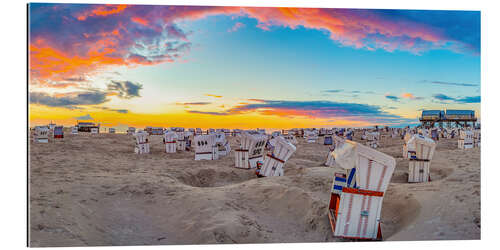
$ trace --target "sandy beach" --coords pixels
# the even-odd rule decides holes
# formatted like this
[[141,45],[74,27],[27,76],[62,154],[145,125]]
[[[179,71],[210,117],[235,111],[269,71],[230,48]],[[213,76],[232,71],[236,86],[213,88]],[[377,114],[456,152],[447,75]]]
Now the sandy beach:
[[[33,247],[64,246],[146,245],[181,244],[244,243],[321,242],[346,241],[332,237],[327,212],[334,169],[324,166],[329,147],[322,144],[322,138],[316,143],[306,143],[303,138],[298,138],[297,150],[285,166],[285,177],[256,178],[253,170],[234,169],[234,153],[215,161],[194,161],[194,152],[186,151],[166,155],[161,136],[151,136],[151,155],[134,155],[134,138],[129,134],[101,134],[97,136],[65,135],[64,139],[46,144],[29,143],[30,178],[29,243]],[[439,240],[480,239],[480,149],[457,150],[457,139],[439,139],[431,166],[431,183],[407,183],[408,161],[402,158],[403,140],[382,133],[379,150],[392,156],[397,160],[397,165],[384,199],[382,210],[382,233],[385,240]],[[237,148],[235,137],[229,137],[232,149]],[[360,141],[358,132],[354,141]]]

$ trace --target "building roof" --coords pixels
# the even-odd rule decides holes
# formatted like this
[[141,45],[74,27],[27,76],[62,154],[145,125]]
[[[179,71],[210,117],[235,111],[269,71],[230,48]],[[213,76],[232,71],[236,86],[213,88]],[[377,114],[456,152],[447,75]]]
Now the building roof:
[[469,115],[474,116],[475,114],[474,110],[446,110],[446,115]]

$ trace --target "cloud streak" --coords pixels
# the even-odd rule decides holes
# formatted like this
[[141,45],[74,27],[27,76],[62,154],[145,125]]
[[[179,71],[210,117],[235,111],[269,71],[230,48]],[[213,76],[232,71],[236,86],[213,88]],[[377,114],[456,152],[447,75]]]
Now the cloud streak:
[[479,85],[480,84],[465,83],[449,82],[439,81],[435,81],[423,80],[422,83],[428,83],[442,85],[453,86],[457,86],[474,87],[478,87]]
[[402,122],[408,123],[414,120],[403,117],[385,112],[381,107],[374,105],[326,101],[297,101],[275,100],[249,99],[258,101],[257,103],[241,104],[221,112],[213,112],[190,110],[187,111],[188,113],[223,116],[234,115],[239,115],[256,112],[262,115],[285,117],[291,118],[296,117],[315,119],[346,119],[354,121],[366,121],[374,123],[392,123],[396,124]]
[[45,93],[41,92],[31,92],[29,98],[30,103],[42,105],[50,107],[61,107],[71,109],[77,109],[82,105],[93,105],[105,103],[109,100],[106,99],[107,93],[100,91],[83,91],[79,92],[73,92],[61,94],[53,95],[49,95]]
[[480,103],[481,99],[480,96],[475,96],[457,97],[451,97],[444,94],[434,94],[433,97],[438,100],[441,101],[450,101],[458,103],[470,104],[475,103]]

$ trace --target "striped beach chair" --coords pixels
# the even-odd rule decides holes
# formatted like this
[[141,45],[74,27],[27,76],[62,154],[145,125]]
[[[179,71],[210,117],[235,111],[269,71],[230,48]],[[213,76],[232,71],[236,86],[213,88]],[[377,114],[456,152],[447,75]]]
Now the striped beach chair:
[[338,172],[335,174],[331,193],[328,215],[332,231],[335,237],[339,237],[352,239],[381,240],[382,236],[380,221],[383,197],[392,176],[396,163],[394,158],[371,148],[346,139],[346,141],[336,149],[333,154],[337,166],[348,172]]

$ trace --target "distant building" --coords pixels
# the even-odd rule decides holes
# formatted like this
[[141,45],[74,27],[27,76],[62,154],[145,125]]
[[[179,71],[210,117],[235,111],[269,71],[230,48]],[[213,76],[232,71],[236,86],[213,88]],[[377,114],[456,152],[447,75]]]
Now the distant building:
[[420,119],[419,119],[423,128],[429,128],[433,127],[437,122],[439,125],[439,127],[443,127],[443,123],[447,123],[449,128],[453,123],[457,126],[464,127],[468,127],[470,122],[474,128],[477,120],[475,116],[475,110],[445,110],[447,111],[439,110],[423,110]]
[[74,127],[77,127],[79,133],[80,132],[86,132],[90,133],[92,128],[97,128],[98,132],[100,126],[95,124],[96,123],[90,122],[78,122],[78,124]]

